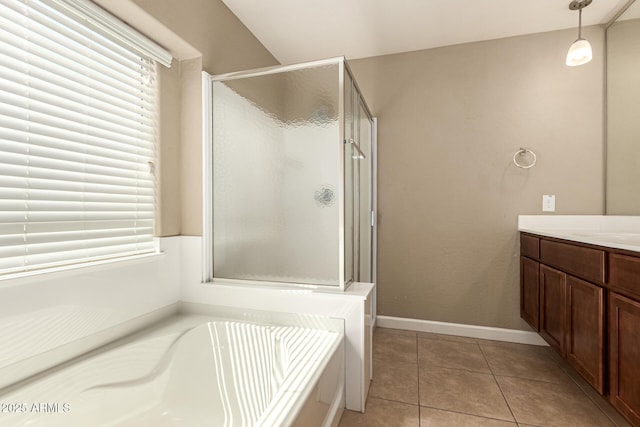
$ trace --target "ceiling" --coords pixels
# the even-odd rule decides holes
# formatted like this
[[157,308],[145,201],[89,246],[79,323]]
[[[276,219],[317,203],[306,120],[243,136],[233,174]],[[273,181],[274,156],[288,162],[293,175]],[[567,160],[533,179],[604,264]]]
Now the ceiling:
[[[282,64],[286,64],[345,55],[349,59],[367,57],[505,37],[577,27],[579,12],[568,10],[569,0],[533,0],[527,1],[505,0],[303,0],[222,0],[229,8]],[[594,0],[583,12],[583,25],[606,24],[628,0]]]

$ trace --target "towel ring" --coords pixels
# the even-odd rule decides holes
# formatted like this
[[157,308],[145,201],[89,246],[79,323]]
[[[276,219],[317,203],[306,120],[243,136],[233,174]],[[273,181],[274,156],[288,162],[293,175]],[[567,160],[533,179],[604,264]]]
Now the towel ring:
[[[517,167],[521,168],[526,169],[530,168],[534,166],[537,160],[537,158],[536,154],[532,151],[526,148],[521,147],[513,156],[513,162]],[[530,153],[533,159],[531,163],[527,165],[519,163],[517,159],[519,157],[523,157],[528,153]]]

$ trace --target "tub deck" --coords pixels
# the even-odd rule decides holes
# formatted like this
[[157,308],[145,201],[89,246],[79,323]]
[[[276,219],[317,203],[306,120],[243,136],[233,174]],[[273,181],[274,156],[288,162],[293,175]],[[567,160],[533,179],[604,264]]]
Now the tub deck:
[[[311,398],[317,401],[320,394],[325,394],[324,405],[328,410],[337,396],[333,388],[343,388],[342,362],[337,354],[342,348],[342,333],[308,327],[258,324],[193,315],[179,315],[145,331],[119,341],[0,395],[0,403],[15,405],[0,414],[0,425],[5,426],[163,426],[286,426],[296,424],[296,419]],[[330,381],[323,380],[325,391],[311,395],[323,375],[335,359],[340,366],[329,370]],[[328,420],[318,420],[319,426]]]

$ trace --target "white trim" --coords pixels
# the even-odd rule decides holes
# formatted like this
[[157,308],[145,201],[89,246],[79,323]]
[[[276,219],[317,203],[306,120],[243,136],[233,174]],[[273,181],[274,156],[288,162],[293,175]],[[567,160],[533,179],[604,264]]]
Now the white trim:
[[[22,279],[27,279],[33,277],[37,279],[41,276],[46,275],[46,280],[55,277],[59,277],[65,273],[77,274],[80,273],[86,274],[101,271],[95,267],[111,265],[111,269],[115,263],[118,266],[143,260],[151,261],[158,257],[162,257],[166,254],[157,248],[155,251],[146,253],[122,256],[116,256],[108,258],[81,262],[37,269],[17,272],[0,275],[0,288],[7,282],[11,283],[11,287],[16,283],[12,282]],[[158,238],[155,237],[156,247],[158,247]]]
[[452,335],[466,337],[494,340],[533,345],[549,346],[536,332],[471,325],[405,318],[377,315],[377,326],[383,328],[389,328]]
[[148,38],[113,15],[92,2],[85,0],[49,0],[60,10],[64,10],[67,14],[75,16],[77,20],[99,31],[110,38],[135,50],[139,53],[169,68],[173,58],[172,54],[164,48]]

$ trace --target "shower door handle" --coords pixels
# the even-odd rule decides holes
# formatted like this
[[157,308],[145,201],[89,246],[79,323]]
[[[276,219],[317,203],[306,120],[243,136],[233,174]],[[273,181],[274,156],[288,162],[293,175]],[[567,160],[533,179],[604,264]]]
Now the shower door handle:
[[354,146],[358,153],[358,155],[354,155],[353,154],[352,159],[359,160],[366,159],[366,157],[365,153],[361,150],[359,146],[354,139],[350,138],[345,140],[346,145],[347,144],[351,144]]

